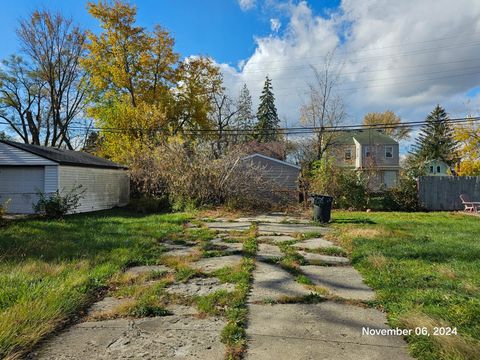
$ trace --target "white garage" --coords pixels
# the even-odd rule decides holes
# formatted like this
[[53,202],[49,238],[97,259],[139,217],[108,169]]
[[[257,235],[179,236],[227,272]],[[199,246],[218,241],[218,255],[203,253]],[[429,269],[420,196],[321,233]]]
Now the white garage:
[[117,206],[123,206],[127,204],[129,199],[129,178],[125,167],[105,159],[81,152],[39,146],[8,141],[0,141],[0,205],[8,201],[7,212],[15,214],[28,214],[33,213],[33,205],[38,199],[38,192],[51,193],[57,191],[66,192],[77,186],[81,185],[84,192],[80,206],[75,212],[86,212],[107,209]]

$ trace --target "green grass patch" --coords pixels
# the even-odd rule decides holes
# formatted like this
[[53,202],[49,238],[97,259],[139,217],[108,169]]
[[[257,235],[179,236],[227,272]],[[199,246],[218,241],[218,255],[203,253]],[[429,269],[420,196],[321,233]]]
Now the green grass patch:
[[124,210],[113,210],[101,212],[68,216],[63,220],[47,220],[30,219],[15,221],[0,229],[0,358],[18,355],[30,349],[41,339],[62,325],[92,303],[96,298],[97,293],[108,286],[113,275],[118,274],[127,266],[141,264],[156,264],[164,249],[158,239],[164,239],[183,231],[183,224],[191,217],[187,214],[140,215]]
[[175,274],[175,280],[181,282],[185,282],[194,277],[198,276],[200,273],[198,270],[191,268],[187,266],[180,266],[176,269]]
[[207,295],[202,296],[198,296],[195,301],[200,312],[207,314],[214,315],[226,315],[226,312],[228,305],[229,307],[234,296],[229,292],[225,290],[219,290],[215,292]]
[[308,277],[302,274],[302,275],[297,276],[296,281],[301,284],[308,285],[313,285],[313,284],[312,280]]
[[422,360],[451,359],[472,359],[472,354],[480,354],[480,243],[480,222],[478,218],[456,213],[380,213],[334,212],[337,239],[351,252],[352,263],[362,274],[368,284],[376,290],[379,305],[386,310],[390,325],[409,328],[424,327],[432,329],[436,326],[446,326],[458,328],[458,335],[446,336],[421,336],[413,335],[408,338],[411,353],[417,358]]
[[298,239],[301,240],[305,240],[313,238],[318,238],[323,236],[321,232],[317,232],[313,231],[315,232],[309,232],[298,234]]

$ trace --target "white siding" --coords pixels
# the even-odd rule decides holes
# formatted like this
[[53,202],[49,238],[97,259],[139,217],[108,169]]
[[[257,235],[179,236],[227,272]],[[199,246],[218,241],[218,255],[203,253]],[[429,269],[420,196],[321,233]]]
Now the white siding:
[[0,165],[13,165],[17,166],[22,165],[57,165],[57,163],[36,155],[32,154],[28,152],[0,142]]
[[45,166],[44,185],[44,190],[42,190],[46,193],[52,193],[58,190],[58,170],[59,166]]
[[121,169],[110,169],[86,167],[81,167],[65,166],[61,165],[59,168],[59,191],[66,192],[76,186],[82,185],[81,191],[85,191],[80,207],[74,211],[79,212],[84,212],[108,209],[117,206],[123,206],[127,204],[129,199],[129,178],[127,172]]
[[9,200],[10,200],[7,206],[7,212],[12,213],[33,213],[33,204],[37,202],[38,199],[37,192],[44,191],[44,167],[40,166],[0,166],[0,203],[4,203]]

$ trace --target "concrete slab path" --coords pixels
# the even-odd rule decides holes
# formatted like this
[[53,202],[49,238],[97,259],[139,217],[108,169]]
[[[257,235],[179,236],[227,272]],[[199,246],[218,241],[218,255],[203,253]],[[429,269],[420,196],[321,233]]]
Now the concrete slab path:
[[265,263],[261,261],[257,261],[254,273],[254,278],[251,293],[249,299],[250,302],[263,302],[276,301],[288,297],[296,297],[300,296],[307,295],[311,292],[295,281],[294,277],[286,271],[276,265]]
[[248,347],[246,359],[253,360],[290,360],[294,359],[331,360],[403,360],[412,359],[407,355],[406,344],[399,336],[362,336],[362,327],[368,327],[378,329],[387,329],[385,315],[377,310],[369,309],[327,301],[319,304],[288,304],[264,305],[250,304],[249,309],[249,325],[247,329]]
[[[292,275],[281,268],[278,264],[261,262],[271,249],[264,248],[273,245],[260,244],[252,288],[249,299],[249,319],[246,331],[248,342],[246,360],[289,360],[293,359],[330,360],[410,360],[406,344],[400,336],[372,336],[362,335],[362,330],[369,327],[375,329],[388,329],[386,318],[383,313],[375,309],[347,304],[338,299],[334,302],[329,300],[314,304],[302,303],[302,297],[311,293],[313,288],[299,284]],[[349,300],[364,301],[374,299],[374,292],[364,283],[360,274],[353,267],[348,266],[349,260],[344,257],[330,256],[300,251],[307,261],[320,262],[316,265],[301,266],[298,270],[316,286],[327,289],[331,295]],[[280,236],[289,236],[295,233],[303,234],[315,232],[325,234],[328,229],[294,224],[259,224],[259,234],[271,233]],[[318,237],[296,243],[290,248],[312,250],[331,247],[340,248],[328,240]],[[342,266],[320,266],[322,265],[344,265]],[[284,304],[287,296],[289,304]],[[276,300],[270,303],[265,299]],[[265,239],[271,235],[258,238]]]
[[[294,359],[329,360],[410,360],[405,343],[399,336],[369,336],[362,334],[362,328],[387,329],[385,314],[360,302],[374,299],[374,293],[363,281],[361,276],[353,267],[349,266],[346,258],[301,251],[332,247],[337,245],[320,237],[282,246],[291,246],[286,253],[290,255],[296,251],[308,261],[321,263],[296,267],[288,272],[280,266],[282,260],[285,265],[284,254],[271,238],[292,239],[293,234],[326,234],[328,228],[301,223],[285,223],[285,214],[242,219],[237,222],[218,221],[204,223],[208,228],[223,232],[206,247],[166,244],[166,255],[188,255],[196,253],[208,256],[201,251],[210,248],[232,254],[227,256],[205,257],[188,265],[208,273],[227,266],[237,266],[243,258],[241,250],[242,243],[230,243],[226,237],[230,231],[249,230],[253,222],[262,221],[258,226],[259,234],[265,234],[270,239],[259,237],[259,241],[251,290],[247,300],[248,307],[247,344],[245,358],[251,360],[290,360]],[[46,341],[36,350],[26,357],[31,360],[136,359],[150,360],[163,359],[225,359],[226,347],[221,341],[221,334],[227,323],[226,317],[199,315],[194,299],[200,295],[206,295],[218,290],[233,291],[235,284],[223,283],[217,278],[200,276],[184,281],[175,281],[165,289],[170,299],[190,299],[189,302],[167,302],[164,307],[174,315],[133,319],[127,318],[107,319],[93,314],[106,314],[132,300],[128,298],[115,298],[110,295],[93,306],[83,322],[73,325]],[[162,265],[134,267],[126,271],[135,277],[151,272],[173,272],[171,268]],[[317,303],[307,303],[303,300],[321,287],[326,288],[335,298],[328,296],[314,298]],[[354,299],[361,306],[352,305],[350,299]],[[318,287],[307,285],[309,281]],[[325,264],[343,266],[321,266]]]
[[45,343],[41,349],[29,355],[29,359],[42,360],[74,360],[97,359],[106,360],[129,359],[182,359],[186,360],[203,359],[222,359],[225,351],[225,346],[221,343],[218,335],[226,323],[223,319],[209,317],[204,319],[199,319],[188,316],[173,315],[164,317],[136,319],[117,319],[98,322],[86,322],[75,325]]

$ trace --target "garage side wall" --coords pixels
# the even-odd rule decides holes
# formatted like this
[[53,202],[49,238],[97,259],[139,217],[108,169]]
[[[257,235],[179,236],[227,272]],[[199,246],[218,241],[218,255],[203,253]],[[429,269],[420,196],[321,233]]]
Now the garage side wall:
[[118,206],[124,206],[128,204],[129,198],[129,178],[127,172],[122,169],[114,169],[85,167],[69,166],[61,165],[59,168],[59,188],[61,192],[67,192],[77,186],[81,185],[83,187],[78,191],[85,191],[82,198],[80,207],[75,210],[75,212],[85,212],[109,209]]
[[264,170],[266,177],[271,181],[275,183],[283,190],[290,191],[295,191],[298,187],[298,181],[300,170],[296,168],[274,161],[260,157],[256,156],[248,159],[254,166],[257,166]]

